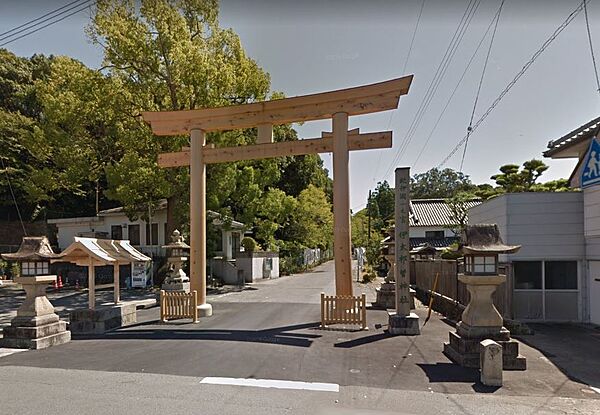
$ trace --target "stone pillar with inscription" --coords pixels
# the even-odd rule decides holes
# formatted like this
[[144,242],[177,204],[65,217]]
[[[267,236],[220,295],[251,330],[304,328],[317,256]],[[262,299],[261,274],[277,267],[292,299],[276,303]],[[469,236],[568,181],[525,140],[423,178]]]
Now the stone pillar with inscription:
[[411,312],[410,301],[410,289],[409,285],[410,279],[409,275],[410,257],[409,248],[410,244],[409,237],[409,209],[410,187],[410,173],[409,168],[397,168],[395,171],[395,258],[396,256],[395,267],[396,310],[389,313],[389,333],[396,335],[416,335],[420,334],[419,323],[419,317],[413,312]]

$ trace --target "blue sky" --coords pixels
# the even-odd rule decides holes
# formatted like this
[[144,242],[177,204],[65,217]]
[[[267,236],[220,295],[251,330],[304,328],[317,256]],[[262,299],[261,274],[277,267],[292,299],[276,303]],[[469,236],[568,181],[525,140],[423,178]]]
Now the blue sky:
[[[438,165],[464,135],[469,121],[487,47],[481,49],[418,162],[415,161],[476,46],[500,4],[500,0],[482,0],[460,46],[409,145],[396,164],[392,164],[429,84],[467,5],[468,0],[426,0],[412,52],[404,74],[403,69],[421,0],[401,1],[228,1],[221,2],[220,25],[233,28],[239,35],[248,54],[270,73],[273,89],[292,96],[367,84],[411,74],[415,76],[409,95],[402,98],[395,114],[385,113],[350,118],[350,128],[360,128],[363,132],[393,129],[394,148],[351,153],[351,206],[356,209],[364,205],[368,191],[380,180],[391,180],[394,166],[410,166],[414,174]],[[582,12],[539,58],[470,139],[463,170],[476,183],[488,182],[500,165],[540,157],[549,142],[599,115],[600,95],[596,90],[584,19]],[[479,117],[531,56],[580,2],[576,0],[506,0],[483,84],[475,119]],[[19,55],[29,56],[35,53],[70,55],[93,67],[100,67],[102,52],[88,42],[83,31],[91,12],[85,11],[4,47]],[[0,4],[0,33],[63,5],[69,1],[3,0]],[[568,176],[575,164],[572,160],[545,160],[551,167],[543,176],[544,181]],[[592,1],[588,8],[596,53],[600,58],[600,5]],[[331,130],[330,122],[312,122],[297,127],[302,138],[319,137],[322,130]],[[446,166],[459,169],[462,148]],[[331,157],[326,153],[323,158],[327,167],[331,167]]]

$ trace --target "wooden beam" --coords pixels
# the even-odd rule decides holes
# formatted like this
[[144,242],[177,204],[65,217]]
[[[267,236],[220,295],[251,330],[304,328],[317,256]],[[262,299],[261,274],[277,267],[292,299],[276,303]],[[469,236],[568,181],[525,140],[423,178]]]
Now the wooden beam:
[[334,250],[336,295],[349,296],[353,295],[351,264],[350,208],[349,187],[349,166],[348,125],[348,113],[338,113],[333,116],[333,203],[334,225]]
[[[204,163],[209,164],[255,159],[333,152],[333,140],[330,136],[325,138],[318,138],[262,144],[220,148],[209,148],[205,146],[203,149]],[[387,148],[392,148],[392,131],[358,134],[348,135],[348,147],[350,151]],[[190,166],[190,150],[185,151],[159,154],[158,161],[159,166],[164,168]]]
[[150,124],[155,135],[181,135],[189,133],[192,129],[201,129],[205,131],[219,131],[254,127],[261,124],[279,125],[295,122],[302,122],[332,118],[334,114],[344,112],[350,116],[397,109],[399,97],[408,93],[413,77],[408,76],[379,83],[352,88],[270,101],[224,107],[181,111],[145,112],[141,116]]
[[91,310],[95,310],[95,268],[93,259],[90,256],[88,267],[88,308]]
[[114,282],[113,280],[114,285],[113,298],[115,304],[119,304],[120,302],[120,265],[118,262],[113,265]]
[[190,185],[190,289],[197,291],[199,310],[202,316],[208,316],[212,315],[212,308],[206,302],[206,163],[204,162],[203,151],[205,144],[205,132],[201,130],[192,130],[190,136],[191,152]]
[[257,139],[256,143],[259,144],[263,144],[272,143],[273,141],[273,125],[271,124],[261,124],[257,126],[258,133],[257,135]]

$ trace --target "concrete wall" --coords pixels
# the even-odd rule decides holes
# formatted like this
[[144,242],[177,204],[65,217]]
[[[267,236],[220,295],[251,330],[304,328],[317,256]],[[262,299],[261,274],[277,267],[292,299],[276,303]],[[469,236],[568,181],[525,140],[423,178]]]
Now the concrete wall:
[[497,223],[504,242],[510,245],[522,245],[521,251],[501,259],[509,261],[532,259],[583,259],[585,252],[585,240],[583,234],[583,194],[578,192],[538,193],[517,193],[501,195],[469,210],[469,223]]
[[[265,278],[279,278],[279,257],[277,253],[273,252],[240,252],[236,259],[236,268],[242,271],[246,282],[253,282]],[[270,272],[266,273],[264,267],[265,267],[265,263],[269,258],[272,262],[272,268]]]

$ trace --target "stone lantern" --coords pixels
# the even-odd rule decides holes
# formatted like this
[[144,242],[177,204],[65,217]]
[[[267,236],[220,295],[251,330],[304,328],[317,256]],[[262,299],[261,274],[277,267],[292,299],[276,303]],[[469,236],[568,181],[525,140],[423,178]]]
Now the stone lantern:
[[[395,226],[391,226],[388,230],[388,237],[385,238],[382,243],[381,255],[390,265],[388,272],[380,288],[376,288],[376,305],[381,308],[390,309],[396,307],[395,298],[396,293],[395,282],[395,269],[396,265],[395,244]],[[409,288],[410,296],[410,308],[415,310],[414,299],[415,291]]]
[[395,308],[395,243],[394,236],[395,228],[391,227],[388,231],[388,236],[383,240],[382,244],[381,255],[390,265],[388,272],[380,288],[376,288],[376,303],[379,307],[386,308]]
[[162,290],[169,291],[179,291],[190,292],[190,285],[189,278],[183,269],[183,265],[188,259],[190,246],[185,243],[183,237],[178,230],[174,230],[171,238],[172,240],[170,244],[162,246],[168,250],[168,274],[162,286]]
[[17,316],[11,320],[11,326],[4,329],[4,335],[0,343],[0,347],[39,349],[68,342],[71,338],[71,332],[66,330],[66,323],[59,320],[59,316],[54,313],[54,308],[46,296],[46,287],[56,279],[56,275],[49,275],[49,268],[50,260],[56,257],[47,238],[43,237],[24,237],[17,253],[2,254],[2,258],[9,261],[15,261],[20,264],[21,276],[14,278],[15,282],[21,284],[26,293],[26,298],[22,305],[17,309]]
[[479,368],[480,354],[480,341],[490,339],[499,343],[503,349],[503,369],[525,370],[526,366],[525,358],[518,353],[518,342],[510,338],[510,333],[503,325],[503,318],[494,305],[492,296],[498,286],[506,281],[506,276],[498,273],[498,254],[513,254],[520,249],[520,245],[513,246],[505,245],[501,239],[497,225],[493,224],[479,224],[469,225],[464,230],[459,250],[464,256],[464,272],[458,275],[458,280],[465,284],[470,294],[470,301],[463,312],[461,320],[457,325],[456,332],[450,334],[449,343],[444,343],[444,352],[451,360],[465,367]]

